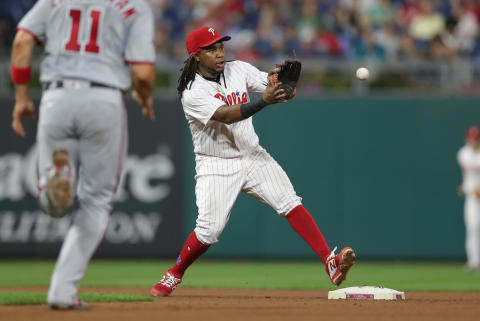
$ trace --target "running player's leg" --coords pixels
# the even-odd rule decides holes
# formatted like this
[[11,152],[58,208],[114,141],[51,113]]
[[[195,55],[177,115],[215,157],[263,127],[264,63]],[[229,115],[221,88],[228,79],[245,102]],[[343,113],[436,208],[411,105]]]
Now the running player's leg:
[[287,218],[292,227],[307,243],[314,251],[324,263],[325,263],[331,252],[326,242],[315,221],[310,214],[301,203],[301,199],[296,193],[287,175],[277,162],[266,152],[262,152],[255,160],[254,164],[247,177],[247,182],[243,192],[265,203],[274,209],[278,214]]
[[[101,89],[90,92],[84,92],[83,95],[92,99],[84,99],[82,106],[78,106],[77,124],[80,135],[79,150],[78,199],[80,208],[66,236],[55,267],[51,282],[48,298],[49,302],[75,299],[77,292],[77,284],[84,275],[89,261],[102,239],[106,230],[110,215],[115,192],[121,177],[123,163],[126,157],[126,115],[120,93],[109,89]],[[83,97],[77,97],[80,101]]]
[[38,200],[41,208],[48,215],[54,217],[61,217],[65,215],[72,205],[75,193],[75,184],[76,170],[75,165],[77,157],[77,140],[72,138],[73,114],[71,110],[62,101],[64,98],[64,92],[60,90],[58,91],[50,91],[44,94],[40,107],[40,114],[37,135],[37,172]]

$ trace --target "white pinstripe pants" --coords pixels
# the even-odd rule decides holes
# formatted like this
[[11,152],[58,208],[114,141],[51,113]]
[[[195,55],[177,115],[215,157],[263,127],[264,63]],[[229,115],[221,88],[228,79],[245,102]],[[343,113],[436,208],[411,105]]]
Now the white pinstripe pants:
[[466,242],[467,263],[470,268],[480,268],[480,200],[476,196],[472,195],[468,195],[466,198],[464,212],[464,217],[466,229]]
[[287,175],[280,165],[263,149],[251,156],[247,156],[242,158],[228,159],[212,157],[197,157],[196,194],[196,200],[198,211],[195,232],[199,241],[205,244],[212,244],[217,242],[229,219],[232,208],[240,192],[245,193],[272,207],[279,215],[286,216],[292,209],[301,204],[301,198],[296,193]]

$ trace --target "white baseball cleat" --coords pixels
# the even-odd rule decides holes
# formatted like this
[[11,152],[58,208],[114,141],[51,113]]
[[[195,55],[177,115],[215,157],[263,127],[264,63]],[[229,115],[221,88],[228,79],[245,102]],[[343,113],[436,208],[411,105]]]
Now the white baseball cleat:
[[356,257],[354,252],[352,248],[348,247],[343,248],[338,255],[335,256],[336,246],[327,259],[326,264],[326,271],[330,278],[332,283],[338,286],[344,281],[348,272],[355,262]]
[[52,159],[53,166],[50,170],[47,185],[47,193],[49,204],[49,215],[55,217],[61,217],[65,215],[68,208],[69,208],[73,201],[71,177],[72,175],[69,163],[69,154],[67,150],[63,149],[53,150]]

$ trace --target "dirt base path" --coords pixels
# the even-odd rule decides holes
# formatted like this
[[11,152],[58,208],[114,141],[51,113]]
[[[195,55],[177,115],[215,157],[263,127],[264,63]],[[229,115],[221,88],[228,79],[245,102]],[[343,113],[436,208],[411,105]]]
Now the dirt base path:
[[[392,321],[399,320],[432,321],[445,320],[460,321],[480,320],[480,293],[438,292],[406,292],[406,301],[361,301],[327,300],[327,291],[250,290],[238,289],[196,289],[178,288],[171,297],[156,298],[155,302],[121,303],[89,303],[85,311],[52,311],[46,305],[34,306],[0,306],[0,321],[78,321],[82,320],[129,321],[181,321],[188,320],[205,321],[253,321],[286,320],[290,321],[317,320],[333,321],[372,320]],[[83,288],[84,291],[138,293],[147,294],[149,289],[141,288],[118,288],[106,289]],[[1,290],[28,290],[2,288]]]

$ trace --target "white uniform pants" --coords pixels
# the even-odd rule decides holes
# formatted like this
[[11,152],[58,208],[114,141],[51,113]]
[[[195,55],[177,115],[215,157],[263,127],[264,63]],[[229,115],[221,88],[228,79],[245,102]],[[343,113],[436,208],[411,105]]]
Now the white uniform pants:
[[[75,301],[77,293],[77,284],[84,275],[89,261],[104,235],[112,208],[114,194],[118,186],[127,149],[126,116],[120,91],[105,88],[63,89],[47,90],[42,97],[37,138],[38,150],[38,168],[40,193],[44,193],[48,170],[52,165],[52,152],[56,149],[68,149],[70,157],[70,165],[73,170],[73,182],[76,187],[76,195],[80,206],[80,210],[66,236],[53,272],[47,302],[70,304]],[[46,209],[48,204],[41,204]],[[39,199],[46,200],[45,196]]]
[[466,197],[464,212],[464,216],[466,229],[466,243],[467,263],[470,268],[480,268],[480,199],[473,195]]
[[245,193],[259,200],[273,208],[279,215],[286,216],[292,209],[301,204],[301,198],[297,196],[287,175],[276,161],[263,149],[253,155],[241,158],[227,159],[212,157],[197,157],[196,194],[196,200],[198,211],[195,232],[199,241],[205,244],[212,244],[217,242],[228,221],[233,206],[240,192]]

